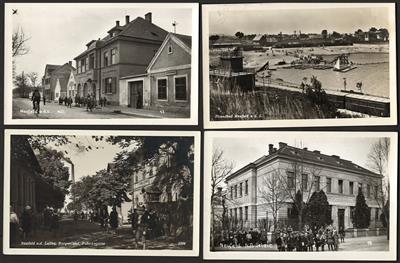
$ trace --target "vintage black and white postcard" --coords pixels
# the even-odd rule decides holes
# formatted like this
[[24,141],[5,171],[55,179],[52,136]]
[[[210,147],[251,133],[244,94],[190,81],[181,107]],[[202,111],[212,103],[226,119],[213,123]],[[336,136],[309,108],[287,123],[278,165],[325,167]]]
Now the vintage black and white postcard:
[[396,260],[397,210],[397,133],[393,132],[233,132],[216,132],[206,132],[205,138],[204,191],[204,259],[220,259],[305,260]]
[[397,123],[395,3],[263,3],[261,4],[234,4],[202,5],[204,105],[204,123],[207,128],[301,126],[372,125],[392,125]]
[[198,256],[199,248],[199,218],[200,160],[200,132],[139,131],[47,130],[6,130],[5,140],[4,203],[3,227],[4,231],[3,240],[4,254],[54,255],[173,256]]
[[5,3],[5,80],[4,87],[5,122],[9,124],[128,124],[197,125],[198,112],[198,3],[151,3]]

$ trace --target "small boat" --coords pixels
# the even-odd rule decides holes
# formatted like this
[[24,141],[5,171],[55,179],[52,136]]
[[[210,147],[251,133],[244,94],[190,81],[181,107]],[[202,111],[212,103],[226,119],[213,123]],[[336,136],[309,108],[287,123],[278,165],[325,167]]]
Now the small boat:
[[338,57],[334,66],[333,65],[333,69],[334,71],[343,72],[347,72],[351,70],[356,68],[350,61],[349,63],[348,55],[344,54],[343,54]]

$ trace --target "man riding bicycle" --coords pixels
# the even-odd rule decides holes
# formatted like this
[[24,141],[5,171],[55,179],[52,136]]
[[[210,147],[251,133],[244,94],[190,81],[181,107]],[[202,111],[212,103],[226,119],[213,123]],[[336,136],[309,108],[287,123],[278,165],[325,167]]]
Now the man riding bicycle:
[[33,108],[35,112],[35,113],[39,114],[40,112],[40,105],[41,95],[39,91],[37,90],[39,89],[35,89],[32,95]]

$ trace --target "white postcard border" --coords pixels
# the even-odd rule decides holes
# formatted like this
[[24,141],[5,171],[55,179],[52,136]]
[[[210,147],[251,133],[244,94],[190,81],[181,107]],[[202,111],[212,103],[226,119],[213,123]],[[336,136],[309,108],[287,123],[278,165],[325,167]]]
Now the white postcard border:
[[[51,255],[96,256],[151,256],[184,257],[195,257],[199,256],[199,243],[200,237],[199,233],[200,203],[200,182],[201,140],[201,134],[197,131],[139,131],[86,130],[36,130],[14,129],[5,130],[4,143],[4,186],[3,205],[4,209],[3,214],[3,253],[7,255]],[[193,225],[192,250],[159,250],[113,249],[63,249],[55,248],[51,249],[31,248],[10,248],[9,239],[9,209],[10,203],[10,152],[11,154],[10,141],[11,135],[82,135],[86,135],[90,136],[94,135],[132,136],[187,136],[194,137],[194,149],[195,153],[194,170],[195,174],[193,184],[194,193],[193,194],[194,199],[193,204]]]
[[232,138],[233,141],[238,138],[244,139],[250,137],[268,137],[269,134],[278,134],[307,137],[324,136],[328,139],[334,137],[351,137],[355,138],[376,137],[390,137],[390,150],[388,168],[392,175],[389,180],[391,185],[397,186],[398,134],[395,132],[316,132],[266,131],[253,131],[249,132],[245,131],[232,132],[218,131],[206,131],[204,138],[204,173],[203,188],[204,195],[203,200],[204,204],[203,219],[203,251],[204,259],[215,260],[315,260],[358,260],[356,261],[373,260],[380,261],[396,259],[397,247],[397,191],[390,191],[390,203],[394,206],[390,211],[390,230],[389,251],[348,251],[332,252],[328,251],[322,252],[279,252],[267,251],[263,252],[251,251],[210,251],[211,198],[211,194],[209,185],[211,184],[211,162],[213,147],[213,142],[215,138]]
[[199,75],[198,58],[199,28],[199,3],[79,3],[80,6],[94,6],[97,8],[107,8],[111,7],[115,8],[119,6],[125,8],[160,8],[169,9],[186,8],[191,9],[192,17],[192,30],[191,35],[192,39],[191,58],[191,81],[190,104],[190,118],[164,118],[160,119],[154,118],[147,119],[134,117],[130,118],[89,119],[69,119],[65,118],[55,119],[16,119],[12,118],[12,100],[13,96],[12,91],[12,49],[11,45],[12,27],[12,9],[21,6],[49,5],[58,8],[65,6],[76,6],[78,3],[5,3],[4,10],[5,14],[4,33],[4,123],[11,125],[44,125],[51,124],[58,125],[71,124],[78,125],[82,124],[89,125],[100,125],[104,124],[109,125],[198,125],[198,119]]
[[389,68],[390,97],[390,117],[338,119],[308,119],[268,120],[252,120],[212,121],[210,114],[209,58],[209,12],[214,11],[275,9],[288,9],[288,3],[258,3],[248,4],[206,4],[202,5],[202,43],[203,47],[202,54],[203,84],[203,109],[204,127],[210,129],[237,128],[251,128],[274,127],[311,127],[334,126],[362,126],[385,125],[397,125],[397,96],[396,45],[397,41],[396,34],[396,12],[395,3],[290,3],[290,9],[310,9],[321,8],[344,7],[388,7],[390,12],[390,24],[394,25],[388,30],[392,39],[389,43],[389,52],[390,56],[389,60],[390,70]]

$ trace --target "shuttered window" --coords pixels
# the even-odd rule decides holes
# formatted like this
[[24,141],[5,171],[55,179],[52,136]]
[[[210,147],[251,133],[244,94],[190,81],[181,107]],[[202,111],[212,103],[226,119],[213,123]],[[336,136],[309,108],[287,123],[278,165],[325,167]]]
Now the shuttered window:
[[109,77],[110,78],[106,78],[105,81],[105,93],[109,94],[113,93],[113,78]]

